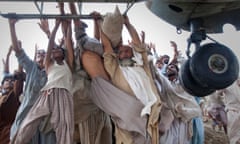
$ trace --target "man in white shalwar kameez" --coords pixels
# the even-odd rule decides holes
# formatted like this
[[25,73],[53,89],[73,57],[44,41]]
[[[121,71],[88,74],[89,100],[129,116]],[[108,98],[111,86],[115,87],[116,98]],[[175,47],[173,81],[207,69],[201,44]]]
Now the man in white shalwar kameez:
[[230,143],[231,144],[240,144],[240,107],[240,79],[239,77],[237,81],[236,81],[230,86],[223,90],[223,94],[225,95],[225,103],[226,107],[225,108],[227,112],[227,133]]
[[161,135],[160,140],[160,144],[170,143],[173,144],[189,144],[192,134],[192,124],[191,122],[192,118],[196,117],[201,116],[201,110],[199,106],[196,102],[193,96],[191,96],[185,92],[181,86],[178,81],[178,68],[175,68],[176,65],[172,64],[168,66],[167,72],[169,80],[161,73],[157,70],[155,77],[155,82],[158,86],[158,91],[159,89],[160,96],[165,96],[160,98],[164,102],[160,115],[159,131]]

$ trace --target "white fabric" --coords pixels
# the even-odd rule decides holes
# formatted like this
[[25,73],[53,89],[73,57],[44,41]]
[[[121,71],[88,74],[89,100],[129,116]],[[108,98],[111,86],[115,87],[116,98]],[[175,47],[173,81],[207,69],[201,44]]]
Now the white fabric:
[[188,135],[189,131],[189,124],[184,122],[178,118],[175,118],[171,125],[169,130],[164,133],[160,138],[159,140],[159,144],[190,144],[190,140]]
[[142,55],[134,50],[135,49],[132,49],[133,53],[132,61],[133,59],[135,61],[137,66],[143,66],[143,64]]
[[[174,116],[178,118],[181,118],[182,121],[187,122],[191,120],[191,119],[195,117],[202,116],[201,114],[202,114],[200,107],[197,103],[193,96],[191,96],[185,92],[179,84],[171,84],[167,78],[160,73],[157,73],[156,78],[158,79],[154,82],[157,84],[158,90],[161,95],[161,100],[167,103],[167,104],[170,109],[172,109]],[[162,87],[161,88],[161,89],[158,88]]]
[[224,90],[225,98],[226,102],[227,118],[228,119],[227,124],[227,128],[228,136],[230,143],[231,144],[236,144],[238,140],[239,143],[240,141],[240,111],[239,113],[240,105],[240,88],[237,84],[237,82],[234,82],[233,84]]
[[230,143],[231,144],[239,144],[236,142],[240,142],[240,112],[236,111],[229,110],[227,114],[228,119],[227,128],[227,132],[229,133],[227,133]]
[[48,74],[48,81],[44,87],[43,87],[41,91],[46,90],[53,88],[64,88],[68,90],[70,93],[72,90],[72,73],[69,68],[65,60],[64,62],[63,60],[64,64],[62,65],[58,65],[55,61],[54,64],[48,70],[52,72]]
[[233,84],[226,89],[224,90],[225,98],[225,103],[227,111],[229,109],[234,109],[239,110],[240,108],[240,88],[237,84],[237,82],[234,82]]
[[172,85],[179,99],[177,103],[175,105],[175,109],[177,113],[177,116],[183,118],[181,119],[185,122],[189,121],[189,119],[200,116],[202,116],[201,110],[200,107],[194,98],[194,97],[187,93],[182,87],[179,82],[175,82],[177,83],[172,83]]
[[224,105],[224,97],[221,95],[217,93],[219,92],[216,92],[212,93],[210,96],[209,94],[209,98],[208,101],[210,106],[222,107],[220,106]]
[[141,112],[141,116],[145,115],[146,114],[150,114],[151,110],[151,107],[157,100],[156,96],[152,90],[150,80],[146,73],[142,67],[123,67],[119,66],[122,71],[124,75],[135,95],[144,105],[144,107]]
[[[196,117],[201,115],[201,110],[200,108],[192,96],[185,94],[184,95],[184,90],[180,87],[177,81],[176,80],[176,84],[171,84],[169,80],[161,73],[160,72],[155,76],[157,76],[157,80],[155,80],[155,84],[156,84],[160,94],[161,99],[163,103],[163,107],[161,113],[160,125],[159,129],[163,131],[164,130],[165,130],[164,134],[160,136],[159,143],[160,144],[188,144],[190,143],[190,139],[189,139],[191,134],[189,130],[190,130],[190,126],[189,122],[190,122],[192,118]],[[169,109],[173,113],[174,119],[173,121],[173,118],[167,110]],[[167,106],[164,105],[166,104]]]

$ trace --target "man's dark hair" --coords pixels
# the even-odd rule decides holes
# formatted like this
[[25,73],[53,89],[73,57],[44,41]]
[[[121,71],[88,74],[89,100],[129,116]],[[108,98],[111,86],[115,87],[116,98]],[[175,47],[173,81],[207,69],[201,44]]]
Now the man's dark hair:
[[4,76],[1,82],[1,85],[3,85],[5,81],[9,79],[14,80],[14,75],[10,74],[8,74]]

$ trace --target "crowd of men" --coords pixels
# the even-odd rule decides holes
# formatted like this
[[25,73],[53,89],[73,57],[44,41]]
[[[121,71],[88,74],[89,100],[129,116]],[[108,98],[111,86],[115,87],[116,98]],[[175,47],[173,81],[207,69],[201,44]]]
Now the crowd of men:
[[[229,139],[230,144],[240,144],[240,79],[226,89],[220,90],[209,96],[207,113],[202,103],[204,99],[188,94],[179,83],[179,70],[183,60],[175,42],[171,40],[170,44],[174,51],[174,58],[170,61],[170,56],[157,54],[154,43],[145,43],[145,32],[139,34],[131,23],[127,15],[122,15],[116,5],[115,12],[110,12],[103,16],[96,12],[91,12],[94,22],[94,37],[89,37],[85,31],[88,26],[79,19],[56,19],[54,27],[50,30],[47,19],[40,19],[39,26],[49,39],[47,51],[36,48],[34,60],[30,59],[22,47],[20,40],[17,36],[15,27],[17,19],[8,19],[12,42],[3,64],[4,66],[3,79],[1,85],[0,108],[0,144],[125,144],[204,144],[204,128],[203,121],[206,115],[213,119],[213,128],[216,125],[223,126],[225,132]],[[11,74],[9,68],[9,58],[13,50],[14,51],[20,67]],[[73,2],[66,3],[60,2],[58,6],[60,13],[64,16],[67,3],[72,14],[76,15],[77,11]],[[127,29],[131,38],[127,44],[123,43],[121,34],[123,27]],[[62,31],[62,41],[56,43],[55,38],[60,26]],[[72,37],[74,31],[75,41]]]

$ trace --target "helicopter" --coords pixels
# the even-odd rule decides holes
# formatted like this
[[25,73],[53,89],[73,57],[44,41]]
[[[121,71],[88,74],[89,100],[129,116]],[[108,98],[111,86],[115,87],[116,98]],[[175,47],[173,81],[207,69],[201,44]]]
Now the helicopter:
[[[223,33],[222,29],[223,25],[227,23],[234,25],[238,32],[240,29],[239,15],[240,9],[240,1],[236,0],[150,0],[146,2],[146,4],[150,11],[168,23],[174,26],[179,30],[183,30],[188,31],[191,33],[187,41],[187,55],[188,59],[182,64],[180,72],[180,82],[183,87],[186,91],[192,95],[197,96],[206,96],[212,93],[216,90],[223,89],[231,85],[239,76],[239,65],[238,60],[236,56],[231,49],[224,45],[212,39],[208,34],[212,34]],[[190,56],[190,48],[191,44],[195,45],[195,49],[194,53]],[[204,44],[200,44],[207,39],[212,40],[213,42]]]

